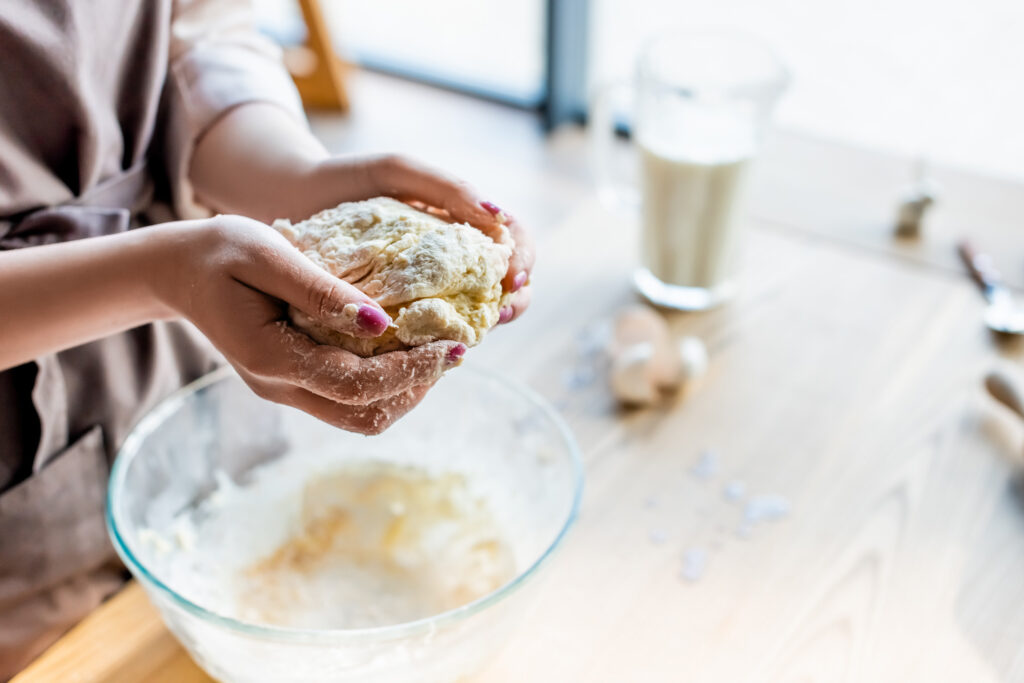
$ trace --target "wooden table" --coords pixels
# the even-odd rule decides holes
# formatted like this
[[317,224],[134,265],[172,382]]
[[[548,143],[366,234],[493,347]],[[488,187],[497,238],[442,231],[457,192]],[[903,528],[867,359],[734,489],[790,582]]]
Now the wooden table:
[[[948,246],[970,225],[983,242],[996,246],[1001,267],[1019,284],[1024,278],[1022,188],[948,172],[944,179],[950,198],[924,243],[895,244],[885,231],[880,192],[898,192],[899,172],[892,159],[797,139],[766,155],[754,193],[743,291],[733,303],[709,313],[671,315],[674,330],[703,337],[712,356],[710,371],[696,392],[658,409],[623,413],[613,405],[603,381],[581,382],[581,339],[635,298],[627,281],[637,242],[630,220],[610,215],[580,193],[556,228],[542,233],[534,305],[523,321],[495,333],[468,362],[508,368],[557,404],[574,430],[586,454],[587,486],[579,523],[539,582],[524,626],[479,681],[1024,681],[1024,428],[982,393],[982,373],[999,366],[1023,381],[1024,343],[995,339],[980,326],[981,300],[952,262]],[[169,636],[137,587],[130,585],[14,680],[18,681],[206,681]],[[724,495],[731,482],[743,482],[746,495],[775,494],[791,506],[785,517],[743,528],[744,504]],[[571,132],[549,143],[553,158],[574,144]],[[704,450],[713,451],[717,467],[693,470]],[[703,572],[692,560],[704,553]]]

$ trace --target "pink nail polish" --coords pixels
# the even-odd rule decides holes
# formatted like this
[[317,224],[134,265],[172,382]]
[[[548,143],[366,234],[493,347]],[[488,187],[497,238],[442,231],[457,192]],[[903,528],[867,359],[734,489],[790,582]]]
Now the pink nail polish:
[[460,343],[448,350],[446,361],[449,366],[453,366],[458,364],[467,351],[467,345]]
[[487,201],[481,201],[479,205],[493,215],[497,216],[501,214],[502,210],[495,204],[491,202]]
[[389,316],[381,310],[369,304],[362,304],[359,308],[356,317],[356,324],[362,329],[373,334],[378,335],[382,334],[388,327],[391,323]]
[[513,308],[508,306],[501,308],[499,312],[499,324],[505,323],[512,319],[513,312]]
[[511,291],[515,292],[522,288],[528,279],[528,275],[525,271],[521,271],[514,278],[512,286]]

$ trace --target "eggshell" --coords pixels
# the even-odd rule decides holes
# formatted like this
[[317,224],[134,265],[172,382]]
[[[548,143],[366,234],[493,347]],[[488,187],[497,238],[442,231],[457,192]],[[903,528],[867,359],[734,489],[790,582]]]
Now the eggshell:
[[638,343],[619,350],[612,360],[610,371],[610,384],[613,393],[618,400],[629,405],[640,406],[653,404],[658,398],[658,389],[651,372],[651,362],[654,348],[648,343]]

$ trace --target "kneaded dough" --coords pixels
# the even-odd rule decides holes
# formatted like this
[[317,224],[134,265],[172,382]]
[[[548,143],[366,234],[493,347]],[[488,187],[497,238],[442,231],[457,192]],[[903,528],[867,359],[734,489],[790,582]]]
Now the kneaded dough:
[[502,292],[501,281],[507,271],[513,243],[504,226],[500,243],[468,224],[450,223],[391,198],[380,197],[369,200],[342,204],[296,224],[284,219],[273,222],[274,227],[316,265],[352,284],[377,301],[394,320],[384,335],[370,339],[353,337],[327,327],[293,308],[289,310],[293,323],[320,343],[336,345],[364,357],[396,349],[411,347],[438,340],[453,340],[472,346],[479,343],[487,331],[497,323],[501,306],[507,305],[510,297]]

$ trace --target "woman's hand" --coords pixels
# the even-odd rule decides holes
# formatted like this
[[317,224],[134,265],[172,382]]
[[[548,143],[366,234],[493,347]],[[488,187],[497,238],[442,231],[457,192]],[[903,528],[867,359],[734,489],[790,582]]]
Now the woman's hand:
[[507,228],[515,245],[503,283],[504,290],[513,293],[510,305],[499,313],[499,323],[509,322],[523,313],[529,305],[531,292],[529,282],[534,262],[534,244],[529,232],[513,217],[491,202],[484,199],[467,183],[405,157],[394,155],[374,155],[329,158],[308,169],[296,190],[290,193],[291,203],[287,217],[293,220],[302,220],[319,211],[343,202],[359,201],[381,196],[396,198],[454,221],[468,223],[496,240],[502,237],[501,224]]
[[157,295],[169,308],[194,323],[227,358],[247,384],[261,397],[296,407],[340,428],[365,434],[378,434],[416,405],[446,369],[456,366],[467,347],[455,342],[436,342],[405,351],[392,352],[364,359],[339,348],[320,345],[288,324],[286,310],[288,303],[341,332],[371,338],[382,333],[391,321],[381,308],[363,293],[312,264],[274,230],[256,221],[236,216],[221,216],[208,220],[167,224],[156,229],[170,247],[170,258],[165,258]]
[[343,197],[335,202],[359,200],[384,195],[441,211],[453,220],[471,224],[495,239],[500,237],[500,224],[506,226],[514,242],[514,249],[503,284],[505,290],[514,293],[509,308],[501,311],[500,322],[507,322],[516,318],[524,312],[530,301],[529,281],[534,263],[534,244],[529,232],[514,218],[490,201],[483,200],[471,186],[442,172],[401,156],[385,155],[379,156],[329,159],[321,164],[313,175],[324,177],[320,181],[337,188]]
[[360,336],[378,336],[391,322],[378,305],[355,288],[315,266],[269,226],[238,216],[221,216],[213,219],[164,224],[114,235],[0,252],[0,310],[4,314],[0,347],[0,370],[52,353],[160,319],[186,317],[211,340],[254,391],[262,397],[299,408],[342,429],[373,435],[382,431],[417,404],[445,370],[458,364],[467,347],[447,340],[365,359],[338,348],[320,345],[287,323],[288,304],[342,332]]
[[237,107],[225,114],[198,141],[192,159],[190,175],[198,201],[220,212],[249,216],[268,223],[279,217],[300,221],[314,213],[347,201],[359,201],[382,195],[427,206],[445,213],[454,220],[468,223],[495,237],[499,223],[505,222],[516,245],[502,286],[514,294],[510,307],[501,313],[502,323],[520,316],[530,301],[529,281],[534,262],[534,244],[527,230],[512,217],[482,197],[466,183],[437,170],[398,155],[331,157],[303,123],[273,104],[256,102]]

